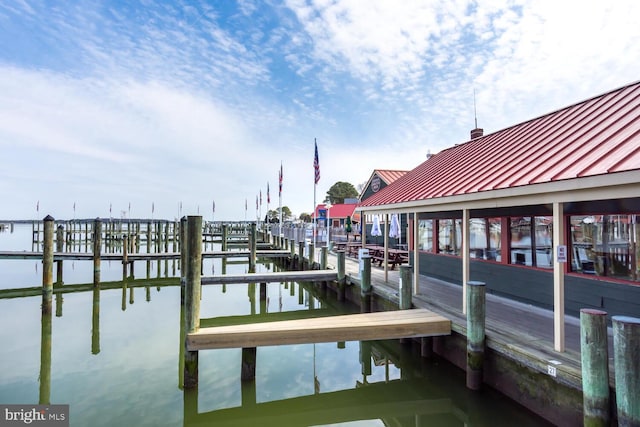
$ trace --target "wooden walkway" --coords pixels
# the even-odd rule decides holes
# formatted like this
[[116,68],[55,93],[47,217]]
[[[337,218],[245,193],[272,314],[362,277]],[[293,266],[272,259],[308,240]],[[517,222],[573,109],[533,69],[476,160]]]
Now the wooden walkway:
[[294,344],[347,341],[392,339],[430,336],[447,335],[451,334],[451,320],[424,309],[407,310],[354,314],[306,319],[203,328],[196,332],[187,334],[187,350],[192,351],[226,348],[240,348]]
[[[127,258],[129,262],[136,261],[175,259],[180,259],[180,252],[142,253],[127,253]],[[203,251],[202,258],[245,258],[250,256],[250,250],[232,250],[230,251]],[[43,257],[43,252],[17,251],[0,251],[0,259],[30,259],[41,260]],[[93,254],[90,252],[54,252],[54,261],[75,260],[93,260]],[[286,250],[256,250],[256,256],[266,258],[274,258],[290,256],[290,251]],[[106,261],[121,261],[123,257],[122,253],[100,253],[100,259]]]
[[222,284],[253,283],[262,283],[283,282],[294,281],[298,282],[303,281],[311,282],[326,281],[333,281],[337,280],[337,274],[336,270],[309,270],[307,271],[289,271],[260,273],[230,274],[211,276],[203,276],[201,279],[201,285]]

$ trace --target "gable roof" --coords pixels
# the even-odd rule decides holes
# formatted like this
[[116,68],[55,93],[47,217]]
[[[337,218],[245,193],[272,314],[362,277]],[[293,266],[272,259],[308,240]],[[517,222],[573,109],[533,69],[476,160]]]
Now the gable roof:
[[[345,218],[348,216],[353,216],[355,210],[358,204],[336,204],[331,206],[329,213],[330,218],[338,219],[339,218]],[[325,204],[320,204],[316,206],[316,207],[313,217],[319,217],[319,209],[325,209]]]
[[359,207],[372,207],[476,193],[581,178],[599,176],[640,169],[640,81],[545,115],[441,151],[375,194],[362,201]]
[[[396,181],[399,178],[406,174],[409,171],[403,170],[396,170],[374,169],[358,198],[360,201],[365,199],[376,193],[381,189]],[[375,186],[372,184],[376,182]]]

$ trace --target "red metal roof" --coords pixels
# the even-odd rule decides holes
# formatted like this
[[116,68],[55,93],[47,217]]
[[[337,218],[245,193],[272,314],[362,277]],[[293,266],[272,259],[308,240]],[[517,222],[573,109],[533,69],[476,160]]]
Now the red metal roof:
[[[348,216],[353,216],[354,210],[359,205],[355,204],[336,204],[331,206],[329,213],[330,218],[345,218]],[[325,209],[325,204],[320,204],[316,206],[315,213],[316,216],[319,216],[319,209]]]
[[360,206],[377,206],[528,185],[640,169],[640,81],[610,92],[528,121],[444,150],[433,156],[380,191],[360,203]]
[[375,175],[376,174],[388,185],[395,181],[402,176],[408,172],[405,170],[385,170],[377,169],[373,171]]

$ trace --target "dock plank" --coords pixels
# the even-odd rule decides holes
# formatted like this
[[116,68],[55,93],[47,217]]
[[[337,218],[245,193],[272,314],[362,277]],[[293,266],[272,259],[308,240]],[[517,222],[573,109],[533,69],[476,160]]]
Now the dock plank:
[[251,347],[343,341],[376,340],[430,336],[449,335],[451,331],[451,320],[425,309],[404,310],[354,314],[307,319],[203,328],[196,332],[187,334],[187,348],[191,351],[210,349]]

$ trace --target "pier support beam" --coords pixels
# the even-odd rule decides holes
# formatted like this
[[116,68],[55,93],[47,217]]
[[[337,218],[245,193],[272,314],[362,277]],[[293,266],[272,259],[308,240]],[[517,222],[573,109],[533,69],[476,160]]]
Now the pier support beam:
[[608,360],[608,354],[606,312],[592,309],[580,309],[580,333],[583,399],[584,427],[610,426],[610,410]]
[[94,285],[98,285],[100,282],[100,261],[102,241],[102,222],[100,218],[96,218],[94,221],[93,230],[93,260],[94,270],[93,281]]
[[361,312],[365,313],[371,311],[372,290],[371,281],[371,257],[368,255],[363,255],[360,260],[360,269],[361,291]]
[[[61,225],[59,225],[56,230],[56,252],[63,252],[64,248],[64,227]],[[56,284],[61,285],[63,284],[63,262],[64,261],[60,260],[56,262],[56,269],[57,273],[56,278]]]
[[485,342],[485,307],[486,299],[485,295],[486,291],[485,283],[476,281],[469,281],[467,292],[467,355],[466,382],[467,388],[474,390],[479,390],[483,381],[483,369]]
[[[201,271],[202,247],[202,216],[189,216],[187,219],[187,241],[186,248],[187,252],[185,294],[185,330],[187,334],[198,331],[200,326]],[[185,339],[184,384],[184,388],[192,388],[198,385],[198,351],[190,351],[185,348],[187,344]]]
[[342,250],[337,252],[337,282],[338,288],[337,297],[338,301],[343,301],[345,297],[346,275],[346,256],[345,251]]
[[412,267],[408,265],[400,265],[399,290],[399,309],[408,309],[412,308]]
[[44,235],[43,258],[43,294],[52,295],[53,287],[53,258],[54,218],[48,215],[44,219]]
[[640,318],[624,316],[612,316],[614,348],[614,363],[618,426],[640,426]]

